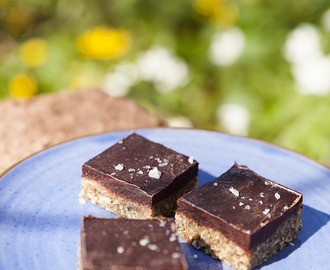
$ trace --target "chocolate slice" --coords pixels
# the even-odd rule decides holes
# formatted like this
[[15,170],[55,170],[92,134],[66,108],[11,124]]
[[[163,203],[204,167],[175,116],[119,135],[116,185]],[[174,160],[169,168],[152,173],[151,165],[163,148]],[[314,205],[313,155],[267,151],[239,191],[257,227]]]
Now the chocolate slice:
[[197,187],[198,162],[191,157],[179,153],[163,145],[151,141],[137,134],[132,133],[98,155],[86,162],[82,167],[82,183],[80,196],[106,209],[119,215],[131,218],[145,218],[157,216],[170,216],[174,214],[176,207],[176,202],[178,198]]
[[78,254],[78,267],[80,270],[127,269],[131,270],[136,269],[169,269],[178,270],[187,269],[187,265],[175,230],[175,225],[173,219],[160,219],[132,220],[124,218],[98,218],[89,216],[83,218],[82,223],[80,243]]
[[272,256],[279,250],[296,238],[302,226],[300,215],[302,211],[302,194],[298,192],[263,177],[246,167],[235,163],[233,167],[219,177],[201,186],[178,200],[178,208],[176,214],[176,221],[179,234],[183,239],[194,246],[212,254],[216,258],[222,260],[237,269],[250,269],[260,264]]

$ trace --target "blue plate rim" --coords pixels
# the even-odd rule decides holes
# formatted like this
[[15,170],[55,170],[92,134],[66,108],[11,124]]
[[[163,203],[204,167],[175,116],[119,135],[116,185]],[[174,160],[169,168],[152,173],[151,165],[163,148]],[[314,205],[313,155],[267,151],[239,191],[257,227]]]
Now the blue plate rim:
[[249,136],[238,135],[210,129],[188,128],[164,127],[156,127],[154,128],[143,128],[127,129],[123,129],[92,134],[80,136],[66,140],[60,142],[46,147],[29,155],[13,164],[0,173],[0,179],[10,171],[21,163],[30,158],[41,153],[50,149],[58,147],[64,144],[83,139],[93,137],[103,136],[107,134],[115,133],[120,132],[136,132],[140,131],[157,130],[181,130],[203,132],[208,132],[217,133],[226,136],[243,139],[250,140],[263,144],[271,146],[282,150],[290,152],[308,160],[314,163],[322,168],[326,170],[330,173],[330,168],[323,164],[317,160],[302,153],[269,141]]

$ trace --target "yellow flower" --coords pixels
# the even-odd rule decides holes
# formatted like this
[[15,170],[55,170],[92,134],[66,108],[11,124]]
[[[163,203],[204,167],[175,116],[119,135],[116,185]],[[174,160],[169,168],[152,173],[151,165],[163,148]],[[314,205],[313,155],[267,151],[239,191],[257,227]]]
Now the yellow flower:
[[214,23],[221,26],[226,27],[234,25],[236,23],[238,16],[238,10],[233,6],[227,4],[225,5],[220,5],[215,8],[212,15],[210,16],[210,20]]
[[78,37],[76,44],[79,51],[87,57],[91,58],[100,59],[105,59],[119,57],[125,54],[130,49],[131,43],[131,38],[128,32],[124,30],[111,28],[104,26],[99,26],[95,28],[86,32]]
[[9,89],[10,93],[13,97],[29,97],[34,96],[37,92],[38,88],[37,83],[34,77],[26,75],[27,74],[19,74],[14,77],[11,81],[9,85]]
[[237,21],[238,13],[234,6],[228,3],[227,4],[227,0],[195,0],[195,4],[194,7],[196,11],[197,12],[208,17],[210,21],[218,25],[225,27],[233,25]]
[[213,14],[215,8],[220,4],[227,1],[228,0],[195,0],[195,10],[199,13],[203,15],[210,16]]
[[30,39],[26,41],[21,45],[20,50],[20,56],[25,65],[29,67],[34,67],[42,65],[46,59],[47,55],[47,44],[44,40],[36,38],[32,39]]

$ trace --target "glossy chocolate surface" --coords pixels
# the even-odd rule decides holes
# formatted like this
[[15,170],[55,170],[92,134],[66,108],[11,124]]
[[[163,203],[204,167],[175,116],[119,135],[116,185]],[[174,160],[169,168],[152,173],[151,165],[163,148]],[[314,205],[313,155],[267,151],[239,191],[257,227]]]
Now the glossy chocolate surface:
[[166,197],[172,192],[183,187],[198,174],[198,162],[186,155],[181,154],[163,145],[151,141],[137,134],[132,133],[90,160],[85,163],[82,168],[83,176],[94,180],[100,183],[105,187],[110,189],[114,192],[141,203],[151,205],[157,201]]
[[184,269],[182,266],[185,262],[175,230],[174,221],[171,219],[155,220],[157,219],[141,220],[131,220],[123,218],[97,218],[89,216],[83,218],[81,234],[81,260],[84,270],[89,269],[110,269],[110,266],[117,269],[138,269],[138,267],[143,267],[143,269]]
[[178,200],[178,211],[195,220],[199,223],[221,231],[236,243],[240,244],[243,248],[248,249],[267,239],[267,238],[279,225],[284,220],[291,214],[296,212],[301,204],[302,200],[302,194],[261,176],[249,169],[245,166],[241,166],[235,163],[235,165],[219,177],[203,185]]

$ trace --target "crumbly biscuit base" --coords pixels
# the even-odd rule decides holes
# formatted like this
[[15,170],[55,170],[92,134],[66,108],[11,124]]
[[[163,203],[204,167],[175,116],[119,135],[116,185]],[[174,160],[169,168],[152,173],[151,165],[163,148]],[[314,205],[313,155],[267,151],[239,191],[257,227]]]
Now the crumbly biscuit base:
[[81,190],[79,196],[82,198],[92,202],[94,204],[98,205],[107,210],[121,216],[133,219],[143,219],[155,217],[160,216],[166,216],[168,217],[174,214],[176,209],[176,202],[178,198],[197,187],[198,185],[198,181],[197,177],[192,181],[191,181],[178,191],[159,203],[152,207],[135,202],[125,197],[119,195],[107,189],[94,180],[82,176],[81,183]]
[[199,224],[192,219],[179,212],[176,213],[175,218],[178,234],[191,245],[198,249],[202,250],[213,257],[226,263],[238,270],[243,270],[252,269],[266,261],[280,250],[287,244],[292,242],[297,236],[302,227],[302,223],[300,215],[302,211],[302,207],[296,213],[281,224],[270,238],[257,246],[252,250],[246,251],[219,231],[210,228]]
[[83,270],[82,260],[81,249],[81,238],[78,246],[77,256],[78,255],[77,265],[77,269],[79,270]]

